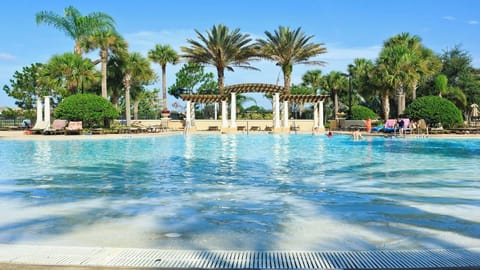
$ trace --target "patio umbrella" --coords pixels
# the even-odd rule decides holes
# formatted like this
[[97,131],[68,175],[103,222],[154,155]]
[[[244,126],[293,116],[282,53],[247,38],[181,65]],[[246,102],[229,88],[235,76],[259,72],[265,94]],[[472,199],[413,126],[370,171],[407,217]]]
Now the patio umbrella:
[[473,104],[471,105],[472,111],[471,113],[473,117],[478,117],[478,105],[476,104]]

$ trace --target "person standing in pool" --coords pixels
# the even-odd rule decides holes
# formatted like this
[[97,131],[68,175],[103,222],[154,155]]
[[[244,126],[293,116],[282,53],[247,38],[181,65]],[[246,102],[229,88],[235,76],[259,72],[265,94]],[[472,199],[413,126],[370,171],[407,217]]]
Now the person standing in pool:
[[353,133],[353,137],[354,141],[356,141],[362,138],[362,137],[361,133],[359,129],[356,129]]

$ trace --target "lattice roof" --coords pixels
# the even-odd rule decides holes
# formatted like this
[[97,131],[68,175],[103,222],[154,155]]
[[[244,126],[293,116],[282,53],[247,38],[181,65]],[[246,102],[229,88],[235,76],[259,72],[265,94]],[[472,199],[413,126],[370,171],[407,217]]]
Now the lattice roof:
[[257,83],[248,83],[244,84],[240,84],[230,85],[225,87],[224,90],[225,94],[233,92],[238,93],[248,93],[252,92],[261,93],[272,93],[272,94],[276,92],[282,93],[284,91],[284,87],[282,86],[275,85],[271,84]]

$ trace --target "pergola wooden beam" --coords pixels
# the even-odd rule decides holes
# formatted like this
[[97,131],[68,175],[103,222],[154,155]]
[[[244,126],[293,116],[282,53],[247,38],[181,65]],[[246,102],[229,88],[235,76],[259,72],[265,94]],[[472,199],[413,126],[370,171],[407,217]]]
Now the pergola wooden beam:
[[282,86],[275,85],[271,84],[257,83],[248,83],[244,84],[238,84],[226,86],[224,89],[225,94],[228,94],[232,92],[237,93],[248,93],[252,92],[261,93],[268,93],[272,94],[278,92],[278,93],[282,93],[284,91],[284,87]]

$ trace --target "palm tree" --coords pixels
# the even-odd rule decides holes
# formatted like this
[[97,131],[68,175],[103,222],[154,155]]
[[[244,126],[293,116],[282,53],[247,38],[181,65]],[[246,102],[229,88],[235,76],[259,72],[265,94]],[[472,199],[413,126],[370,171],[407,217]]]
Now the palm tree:
[[41,11],[36,14],[36,20],[37,24],[44,23],[60,30],[75,41],[74,52],[80,56],[82,55],[81,40],[87,38],[96,31],[114,30],[114,19],[105,13],[98,12],[94,12],[84,16],[75,8],[71,6],[65,8],[63,17],[50,11]]
[[83,48],[85,48],[87,52],[98,48],[100,49],[99,56],[100,54],[101,70],[102,77],[101,86],[101,94],[103,98],[108,99],[107,90],[107,65],[109,54],[109,52],[118,53],[124,53],[128,46],[126,42],[119,34],[112,30],[108,30],[106,31],[97,31],[92,34],[88,39],[84,39],[81,43]]
[[448,99],[454,103],[459,108],[463,110],[466,106],[467,104],[467,100],[466,96],[460,88],[448,85],[448,79],[445,74],[440,74],[435,77],[434,84],[435,82],[435,87],[440,97],[444,97]]
[[183,53],[182,57],[195,63],[215,66],[217,70],[218,86],[220,95],[224,95],[224,70],[234,71],[233,67],[258,70],[250,65],[249,61],[254,59],[257,55],[254,45],[250,43],[251,39],[248,34],[241,34],[239,27],[231,32],[228,27],[221,24],[213,26],[211,30],[207,30],[206,37],[197,30],[195,30],[198,36],[199,41],[188,39],[187,41],[191,47],[180,47]]
[[168,45],[163,45],[157,44],[156,47],[148,52],[148,58],[152,61],[159,64],[162,70],[162,89],[163,109],[167,111],[167,98],[166,77],[166,66],[168,63],[177,64],[179,59],[179,57],[175,50]]
[[97,82],[99,77],[94,65],[90,60],[81,58],[81,57],[73,53],[66,53],[62,55],[56,55],[51,58],[47,64],[43,66],[41,80],[59,93],[64,97],[70,95],[85,92],[85,89],[89,89]]
[[333,71],[328,74],[324,76],[323,77],[322,84],[323,88],[329,91],[331,95],[334,102],[334,118],[336,119],[337,117],[339,105],[338,98],[338,93],[347,89],[348,85],[348,79],[340,72],[336,71]]
[[141,85],[149,83],[153,81],[157,77],[151,68],[149,61],[138,53],[129,53],[123,57],[120,69],[123,71],[123,83],[125,91],[126,117],[127,122],[127,126],[130,126],[131,118],[131,89],[143,89]]
[[315,36],[306,36],[300,27],[293,31],[289,28],[280,26],[278,30],[275,30],[273,34],[265,30],[266,40],[261,39],[257,39],[257,45],[260,47],[261,56],[273,61],[282,68],[284,79],[285,94],[290,95],[291,74],[294,64],[324,65],[326,63],[322,61],[308,60],[311,58],[323,53],[327,53],[323,43],[311,43],[310,40]]
[[315,94],[319,90],[320,90],[322,83],[322,74],[321,70],[317,69],[318,70],[310,70],[305,73],[302,77],[302,85],[308,87],[312,89]]
[[416,91],[420,82],[429,76],[437,73],[441,68],[441,61],[431,50],[423,46],[421,42],[421,38],[416,35],[412,36],[408,33],[401,33],[385,41],[383,49],[380,56],[380,61],[384,62],[389,75],[391,76],[390,81],[395,80],[401,80],[398,82],[393,82],[398,98],[398,114],[402,113],[405,107],[405,91],[408,87],[412,92],[412,99],[416,99]]

